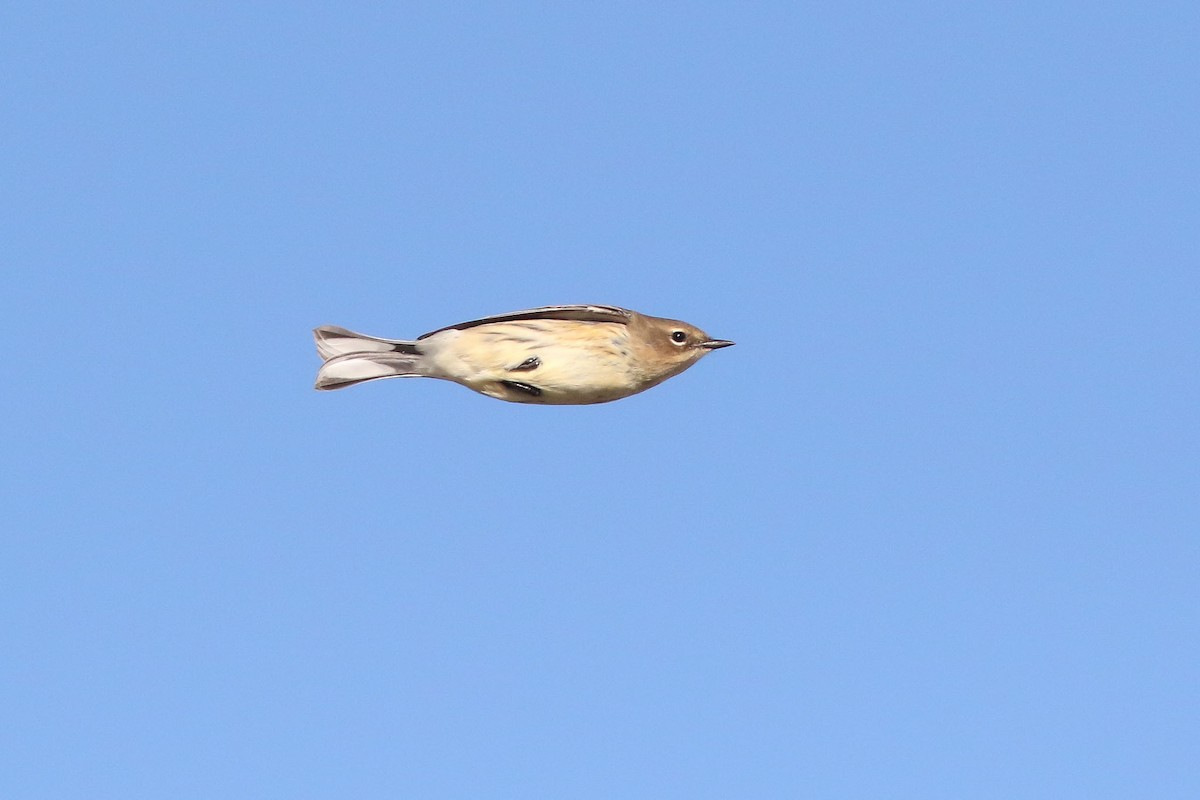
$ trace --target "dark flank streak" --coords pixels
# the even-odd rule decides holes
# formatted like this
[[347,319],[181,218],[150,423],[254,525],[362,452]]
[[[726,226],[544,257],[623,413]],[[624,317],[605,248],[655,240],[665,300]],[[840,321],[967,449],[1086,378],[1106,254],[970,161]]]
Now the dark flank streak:
[[516,372],[536,370],[541,364],[540,358],[536,356],[531,356],[517,366],[510,369],[510,371]]
[[500,382],[505,386],[534,397],[540,397],[542,394],[542,390],[535,386],[521,382],[504,380]]

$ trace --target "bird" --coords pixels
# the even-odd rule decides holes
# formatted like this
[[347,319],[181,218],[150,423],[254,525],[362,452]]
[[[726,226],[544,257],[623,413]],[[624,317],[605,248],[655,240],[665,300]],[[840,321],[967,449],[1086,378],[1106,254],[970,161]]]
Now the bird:
[[333,390],[383,378],[402,377],[428,377],[452,381],[491,398],[517,403],[551,405],[583,405],[611,402],[644,391],[684,371],[712,351],[735,344],[731,341],[713,338],[695,326],[675,319],[661,318],[610,305],[565,305],[542,307],[486,317],[440,328],[410,341],[373,337],[335,326],[320,326],[313,331],[318,352],[324,361],[317,374],[315,389]]

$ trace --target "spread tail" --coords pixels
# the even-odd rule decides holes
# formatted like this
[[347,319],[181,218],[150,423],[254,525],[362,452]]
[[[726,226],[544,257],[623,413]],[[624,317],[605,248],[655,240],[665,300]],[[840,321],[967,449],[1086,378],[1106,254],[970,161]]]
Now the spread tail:
[[314,337],[318,351],[322,358],[327,360],[336,356],[352,353],[377,352],[397,352],[411,354],[419,354],[416,343],[408,341],[387,339],[369,336],[336,326],[321,326],[313,330]]
[[421,355],[414,342],[385,339],[363,335],[335,326],[323,326],[314,330],[314,336],[319,354],[325,361],[318,373],[315,388],[319,390],[333,390],[372,380],[392,377],[419,376],[424,374],[420,369]]

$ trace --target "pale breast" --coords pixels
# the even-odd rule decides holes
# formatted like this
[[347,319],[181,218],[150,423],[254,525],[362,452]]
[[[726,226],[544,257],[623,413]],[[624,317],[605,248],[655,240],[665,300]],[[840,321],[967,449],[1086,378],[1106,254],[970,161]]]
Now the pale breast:
[[618,399],[640,390],[632,365],[626,324],[583,322],[564,320],[531,320],[481,325],[473,328],[440,332],[420,343],[436,376],[452,380],[494,397],[511,401],[548,404],[593,403]]

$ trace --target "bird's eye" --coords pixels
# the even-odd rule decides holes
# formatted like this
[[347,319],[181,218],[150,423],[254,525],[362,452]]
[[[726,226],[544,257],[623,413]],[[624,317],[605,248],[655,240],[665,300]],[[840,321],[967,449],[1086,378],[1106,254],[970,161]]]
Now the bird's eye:
[[671,333],[671,337],[672,341],[678,344],[684,343],[687,339],[687,335],[685,331],[680,330],[676,330]]

